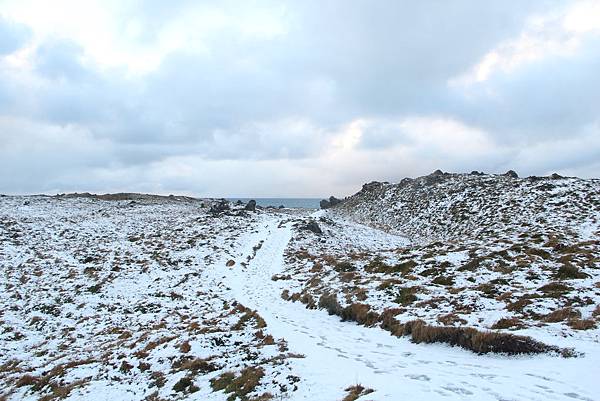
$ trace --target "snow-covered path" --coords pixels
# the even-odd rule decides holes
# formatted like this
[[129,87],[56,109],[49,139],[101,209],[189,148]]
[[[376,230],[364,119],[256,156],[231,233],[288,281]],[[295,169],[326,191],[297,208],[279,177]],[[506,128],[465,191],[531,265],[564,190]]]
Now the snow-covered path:
[[[246,306],[257,310],[267,323],[269,332],[278,338],[286,338],[291,352],[305,354],[304,359],[294,359],[295,372],[302,378],[300,387],[291,398],[296,400],[334,400],[343,398],[344,388],[359,383],[366,387],[373,388],[375,392],[362,398],[370,400],[399,400],[407,396],[414,400],[453,399],[496,400],[528,400],[597,399],[600,389],[597,379],[599,371],[589,353],[597,354],[600,349],[597,344],[591,344],[586,358],[564,359],[553,356],[521,357],[479,356],[467,351],[442,345],[416,345],[406,339],[393,337],[381,329],[362,327],[350,322],[341,322],[339,318],[327,315],[324,311],[306,310],[302,304],[288,302],[281,299],[282,284],[271,280],[271,276],[282,271],[284,250],[292,235],[292,229],[287,225],[279,226],[282,219],[274,217],[266,221],[259,231],[248,237],[247,244],[233,269],[213,271],[211,278],[228,286],[235,298]],[[262,239],[262,246],[246,268],[239,266]]]

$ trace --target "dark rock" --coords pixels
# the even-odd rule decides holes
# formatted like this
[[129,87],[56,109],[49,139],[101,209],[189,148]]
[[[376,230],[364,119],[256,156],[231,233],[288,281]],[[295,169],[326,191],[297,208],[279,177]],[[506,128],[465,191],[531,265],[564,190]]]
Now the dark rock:
[[27,206],[30,205],[30,201],[24,201],[23,205]]
[[328,200],[324,200],[326,199],[320,201],[320,208],[322,209],[326,209],[334,206],[343,202],[339,199],[333,196],[330,196]]
[[439,169],[436,170],[430,175],[435,176],[439,176],[444,175],[444,172],[443,172]]
[[510,170],[503,174],[503,175],[511,178],[519,178],[518,174],[513,170]]
[[228,201],[224,199],[222,199],[216,204],[211,206],[209,212],[214,215],[219,215],[230,210],[230,206]]
[[474,175],[481,176],[485,174],[483,172],[479,172],[479,171],[474,170],[470,173],[470,175]]
[[368,192],[371,191],[381,188],[383,185],[383,183],[377,181],[373,181],[368,183],[363,184],[362,189],[362,191]]
[[245,210],[250,211],[255,211],[256,209],[256,201],[252,199],[253,200],[249,200],[247,204],[245,206]]
[[278,209],[279,207],[279,209],[283,209],[286,207],[283,205],[279,205]]
[[322,234],[322,231],[320,227],[316,221],[312,220],[311,220],[302,228],[309,231],[310,231],[316,234]]
[[239,206],[243,205],[243,202],[241,200],[237,200],[235,203],[235,205]]
[[550,178],[553,179],[559,179],[566,178],[556,173],[552,173],[554,174],[551,174]]

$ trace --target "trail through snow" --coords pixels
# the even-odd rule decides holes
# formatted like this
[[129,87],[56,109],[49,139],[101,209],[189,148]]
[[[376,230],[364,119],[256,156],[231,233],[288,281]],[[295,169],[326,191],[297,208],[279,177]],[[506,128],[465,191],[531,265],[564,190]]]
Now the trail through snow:
[[[302,379],[298,390],[291,395],[290,399],[319,401],[342,399],[345,387],[359,383],[376,391],[360,399],[371,400],[400,400],[406,396],[413,400],[458,399],[487,400],[597,400],[599,387],[597,383],[598,367],[586,358],[564,359],[554,356],[517,357],[497,356],[480,356],[464,350],[443,345],[424,345],[414,344],[404,338],[395,338],[379,328],[366,328],[351,322],[345,322],[320,310],[309,310],[299,303],[292,303],[281,299],[282,284],[271,280],[271,276],[283,270],[283,253],[292,235],[290,224],[279,226],[283,218],[269,217],[258,232],[248,236],[247,246],[240,255],[235,267],[211,269],[207,278],[230,287],[233,297],[246,306],[257,310],[267,323],[269,332],[277,338],[286,338],[290,351],[303,354],[305,358],[293,360],[295,371]],[[265,242],[245,269],[241,264],[261,240]],[[598,344],[590,344],[590,349],[581,351],[598,352]]]

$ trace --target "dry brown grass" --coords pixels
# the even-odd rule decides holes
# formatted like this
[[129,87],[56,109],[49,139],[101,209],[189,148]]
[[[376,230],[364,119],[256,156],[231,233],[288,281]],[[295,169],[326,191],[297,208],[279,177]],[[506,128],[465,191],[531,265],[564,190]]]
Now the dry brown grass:
[[492,325],[491,329],[520,329],[526,327],[526,326],[520,319],[516,318],[512,317],[514,318],[502,318]]
[[581,317],[581,312],[577,310],[570,307],[560,309],[556,310],[544,316],[543,321],[548,323],[552,323],[565,321],[571,319],[576,319]]
[[244,313],[237,323],[232,326],[232,330],[241,330],[250,322],[254,320],[255,328],[260,329],[266,327],[267,325],[263,318],[255,311],[245,307],[239,303],[236,307],[237,310]]
[[358,303],[355,303],[350,305],[342,310],[341,315],[342,320],[353,321],[365,326],[374,326],[379,320],[379,316],[377,313],[370,310],[370,305]]
[[576,330],[587,330],[596,328],[596,322],[592,319],[583,319],[573,318],[575,319],[570,319],[567,324],[573,329]]
[[447,326],[460,324],[458,325],[463,325],[467,323],[467,321],[454,313],[449,313],[447,314],[438,316],[436,320],[440,323]]
[[239,376],[237,376],[231,372],[226,372],[215,378],[210,380],[212,391],[218,391],[222,390],[227,394],[231,394],[228,398],[228,400],[233,400],[239,397],[242,400],[248,400],[247,395],[253,391],[259,384],[265,373],[263,367],[248,367],[241,371]]
[[356,384],[356,385],[346,388],[345,390],[348,394],[344,397],[342,401],[354,401],[363,396],[371,393],[375,391],[372,389],[366,388],[360,384]]
[[566,357],[574,355],[573,351],[568,349],[561,349],[557,347],[544,344],[529,337],[516,335],[505,333],[479,331],[470,327],[459,327],[431,326],[420,320],[415,320],[403,324],[401,335],[410,335],[413,342],[418,343],[444,343],[456,346],[470,350],[480,354],[491,353],[502,353],[511,355],[520,354],[558,353]]

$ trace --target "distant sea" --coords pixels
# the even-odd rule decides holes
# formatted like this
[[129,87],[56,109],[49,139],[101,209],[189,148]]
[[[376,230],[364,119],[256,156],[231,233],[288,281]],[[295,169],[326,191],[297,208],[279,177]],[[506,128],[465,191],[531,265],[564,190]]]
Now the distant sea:
[[239,200],[245,203],[247,203],[250,199],[254,199],[257,203],[257,205],[264,207],[271,206],[278,207],[282,205],[287,208],[299,208],[318,209],[319,207],[320,198],[228,198],[229,201],[235,202]]

